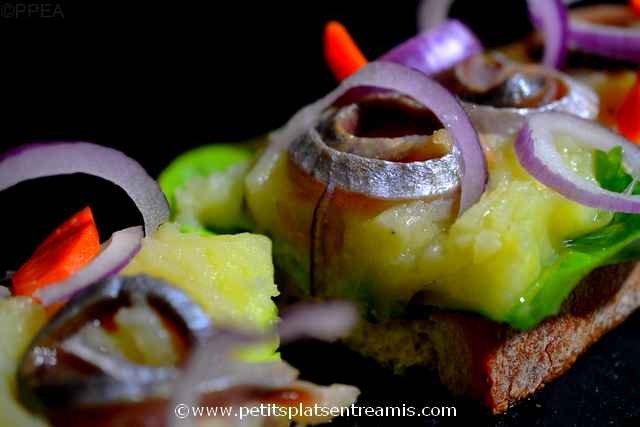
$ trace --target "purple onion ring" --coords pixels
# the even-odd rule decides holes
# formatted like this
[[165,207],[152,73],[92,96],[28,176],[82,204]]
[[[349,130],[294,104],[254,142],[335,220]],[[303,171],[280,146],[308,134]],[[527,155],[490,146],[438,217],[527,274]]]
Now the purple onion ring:
[[[84,173],[107,180],[121,187],[134,202],[141,213],[144,221],[144,234],[148,235],[154,231],[169,218],[169,208],[165,197],[155,180],[149,176],[139,163],[124,154],[114,149],[86,142],[57,142],[24,145],[9,151],[0,156],[0,192],[26,180],[58,175]],[[46,305],[65,300],[78,291],[93,283],[114,275],[127,265],[130,260],[138,252],[143,234],[142,227],[138,226],[118,231],[103,246],[100,254],[81,270],[62,282],[51,284],[45,288],[36,292],[35,297],[40,299]]]
[[437,74],[446,70],[458,63],[483,51],[481,43],[470,30],[458,20],[448,20],[430,30],[422,32],[394,48],[379,58],[380,61],[394,62],[420,71],[429,76]]
[[114,275],[124,268],[139,251],[143,234],[141,226],[134,226],[113,233],[109,240],[102,245],[101,252],[85,267],[62,282],[50,284],[45,288],[37,290],[34,295],[46,306],[69,299],[75,294],[89,285],[98,282]]
[[586,120],[567,114],[555,112],[546,112],[531,115],[519,133],[515,143],[515,151],[522,166],[534,177],[542,183],[569,199],[584,205],[609,211],[632,213],[640,213],[640,197],[611,191],[604,189],[594,182],[584,179],[567,166],[557,149],[554,141],[555,135],[565,135],[574,138],[577,143],[589,149],[606,151],[622,146],[625,165],[635,175],[640,169],[640,149],[623,137],[592,121]]
[[527,0],[530,17],[534,25],[544,35],[545,47],[543,59],[543,64],[548,67],[555,68],[562,68],[567,55],[569,35],[569,28],[567,14],[567,10],[562,0]]
[[148,235],[169,218],[169,208],[165,197],[155,180],[149,176],[139,163],[121,152],[114,149],[87,142],[55,142],[51,143],[38,143],[23,145],[7,152],[0,156],[0,192],[25,180],[58,175],[84,173],[107,180],[121,187],[134,202],[141,213],[144,221],[145,234]]

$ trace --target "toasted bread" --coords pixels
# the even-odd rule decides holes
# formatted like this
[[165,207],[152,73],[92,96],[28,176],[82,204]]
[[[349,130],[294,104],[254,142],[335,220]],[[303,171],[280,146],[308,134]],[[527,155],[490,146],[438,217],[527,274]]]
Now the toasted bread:
[[346,343],[361,353],[397,370],[415,366],[426,367],[435,371],[444,385],[457,395],[464,395],[481,401],[494,413],[503,412],[518,401],[527,397],[568,370],[578,357],[603,335],[625,320],[640,304],[640,265],[628,263],[597,269],[584,279],[565,302],[559,314],[546,320],[530,331],[522,332],[474,314],[441,310],[434,311],[428,319],[410,320],[392,320],[377,324],[364,322]]

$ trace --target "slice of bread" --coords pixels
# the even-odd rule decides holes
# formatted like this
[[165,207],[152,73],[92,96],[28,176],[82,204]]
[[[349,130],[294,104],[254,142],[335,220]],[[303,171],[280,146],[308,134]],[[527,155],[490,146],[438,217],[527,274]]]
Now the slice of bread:
[[422,366],[436,371],[442,381],[454,394],[463,395],[480,400],[494,413],[501,413],[518,401],[527,397],[568,370],[579,356],[603,335],[626,319],[640,304],[640,264],[627,263],[602,268],[594,271],[577,287],[563,305],[560,314],[546,320],[530,331],[522,332],[473,314],[441,310],[434,311],[428,319],[412,320],[392,320],[378,324],[363,322],[346,344],[360,352],[398,371],[413,366]]

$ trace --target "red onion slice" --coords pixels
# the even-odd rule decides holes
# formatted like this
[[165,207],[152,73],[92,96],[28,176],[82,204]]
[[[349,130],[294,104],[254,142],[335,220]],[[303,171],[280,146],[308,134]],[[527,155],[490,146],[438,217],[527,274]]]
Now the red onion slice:
[[297,379],[298,373],[295,369],[283,362],[254,362],[252,368],[246,370],[248,363],[238,360],[233,351],[243,346],[263,340],[267,336],[248,336],[231,331],[220,331],[213,334],[204,345],[197,347],[190,357],[184,371],[180,376],[173,387],[173,403],[168,407],[172,410],[177,405],[192,402],[194,407],[198,405],[202,394],[225,392],[233,387],[248,386],[267,388],[284,387]]
[[[264,389],[290,386],[296,382],[298,373],[294,368],[284,362],[255,362],[250,364],[237,360],[232,352],[240,346],[273,338],[273,334],[251,336],[229,331],[219,331],[211,336],[205,345],[199,347],[192,355],[182,375],[175,385],[172,402],[169,406],[168,417],[171,425],[180,426],[195,425],[188,419],[178,419],[173,412],[176,405],[200,406],[201,393],[228,393],[221,397],[228,407],[238,402],[232,400],[235,396],[228,392],[230,388],[247,386],[259,387]],[[357,316],[355,309],[351,304],[344,302],[330,302],[315,304],[302,304],[291,307],[282,317],[278,332],[282,343],[306,337],[332,340],[346,335],[354,325]]]
[[83,173],[105,179],[121,187],[134,202],[141,213],[144,221],[144,231],[147,236],[169,218],[169,208],[165,197],[155,180],[149,176],[139,163],[121,152],[114,149],[86,142],[57,142],[53,143],[40,143],[23,145],[7,152],[0,156],[0,192],[26,180],[50,176]]
[[569,33],[569,28],[566,7],[561,0],[527,0],[527,3],[532,22],[544,36],[545,47],[543,59],[543,65],[554,68],[561,68],[565,61],[568,47]]
[[[84,173],[107,180],[121,187],[134,202],[141,213],[144,221],[144,233],[148,235],[169,218],[169,208],[165,197],[155,180],[149,176],[139,163],[117,150],[86,142],[54,142],[23,145],[7,152],[0,156],[0,192],[26,180],[57,175]],[[137,226],[115,232],[103,246],[101,253],[84,268],[64,281],[52,284],[33,295],[47,305],[65,300],[78,291],[91,284],[115,274],[125,267],[131,259],[138,252],[143,234],[143,227]]]
[[[545,50],[543,62],[547,67],[560,68],[564,62],[568,48],[569,32],[566,7],[563,3],[573,3],[569,0],[527,0],[529,12],[532,21],[544,36],[545,42]],[[417,17],[418,27],[421,32],[433,29],[447,19],[453,0],[422,0],[418,7]]]
[[399,45],[380,57],[378,61],[394,62],[422,72],[427,75],[437,74],[450,68],[459,62],[483,51],[482,45],[472,32],[458,20],[449,20],[431,30],[423,32]]
[[[297,372],[284,363],[256,363],[252,369],[246,371],[238,368],[243,362],[234,361],[231,350],[246,341],[235,337],[231,334],[220,333],[212,336],[205,345],[197,348],[190,358],[187,365],[173,387],[172,397],[168,406],[167,418],[170,426],[197,426],[198,423],[188,418],[181,419],[175,416],[174,408],[185,405],[190,408],[202,405],[201,395],[209,390],[214,393],[226,393],[225,406],[231,406],[237,403],[235,400],[242,397],[228,392],[229,388],[244,386],[256,386],[264,388],[277,387],[284,387],[297,379]],[[233,376],[236,367],[242,378]]]
[[446,20],[448,16],[453,0],[423,0],[418,4],[417,17],[417,25],[420,32],[431,30]]
[[[588,15],[587,10],[593,7],[585,7],[574,10],[577,12],[571,14],[570,25],[570,40],[575,48],[582,51],[599,55],[609,58],[620,60],[629,61],[637,64],[640,63],[640,27],[623,27],[593,22],[586,19],[581,19],[580,14]],[[631,15],[632,11],[626,11],[627,7],[620,5],[607,5],[608,8],[620,8],[622,13],[627,13]]]
[[579,176],[566,165],[554,142],[555,135],[564,135],[575,138],[576,142],[587,148],[607,151],[618,146],[623,148],[625,164],[635,175],[640,169],[640,149],[621,136],[593,122],[570,115],[556,112],[545,112],[530,116],[521,130],[515,142],[515,150],[521,164],[529,173],[541,182],[567,198],[587,206],[612,211],[631,213],[640,213],[640,197],[605,190],[595,183]]
[[143,235],[142,226],[135,226],[115,232],[103,246],[100,254],[81,270],[64,281],[51,284],[46,287],[35,292],[34,297],[41,300],[45,306],[66,300],[79,291],[92,284],[114,275],[124,268],[138,252]]
[[0,299],[12,297],[12,294],[9,288],[2,286],[0,288]]
[[456,98],[440,85],[421,73],[401,65],[387,62],[373,62],[345,80],[334,90],[324,97],[298,111],[285,126],[271,135],[271,143],[247,177],[248,186],[255,189],[261,187],[267,180],[281,152],[318,122],[322,112],[332,105],[341,97],[352,89],[360,87],[373,87],[384,90],[390,90],[412,97],[419,103],[430,109],[450,133],[455,145],[454,149],[461,158],[462,164],[460,177],[461,191],[460,212],[464,211],[478,200],[483,193],[488,175],[486,161],[477,134],[466,113]]
[[358,320],[358,313],[352,304],[340,301],[320,303],[300,303],[284,311],[281,316],[281,320],[278,332],[281,342],[285,343],[304,338],[314,338],[326,341],[332,341],[347,336]]

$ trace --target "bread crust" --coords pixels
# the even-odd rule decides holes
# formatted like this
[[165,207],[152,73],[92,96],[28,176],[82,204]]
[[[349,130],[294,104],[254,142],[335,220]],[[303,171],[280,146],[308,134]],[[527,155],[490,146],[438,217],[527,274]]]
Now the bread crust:
[[[374,357],[384,364],[397,368],[423,366],[435,370],[443,383],[454,393],[480,400],[494,413],[503,412],[518,401],[527,397],[567,371],[579,356],[583,353],[604,334],[617,326],[640,305],[640,264],[626,263],[597,269],[580,283],[565,302],[559,314],[546,320],[530,331],[522,332],[473,314],[441,310],[434,312],[429,319],[415,320],[393,320],[380,324],[365,323],[348,341],[349,345],[366,355]],[[394,336],[404,327],[401,344],[396,342],[388,349],[372,344],[371,337]],[[406,333],[407,330],[421,333]]]

